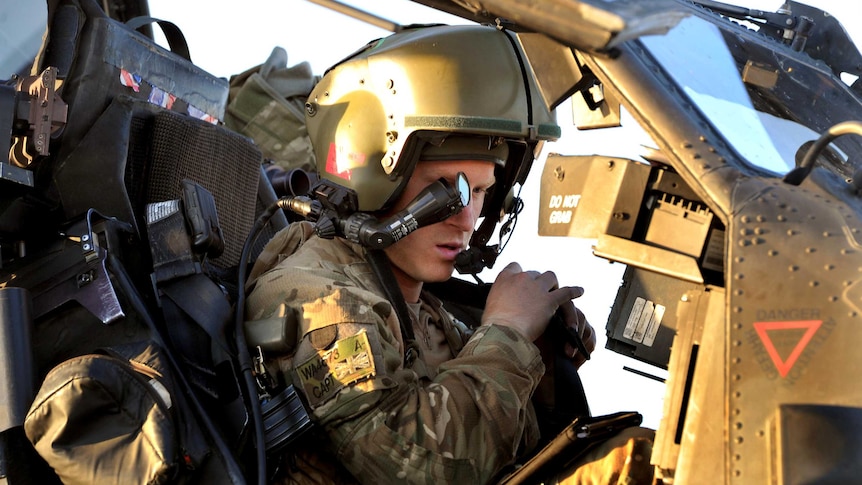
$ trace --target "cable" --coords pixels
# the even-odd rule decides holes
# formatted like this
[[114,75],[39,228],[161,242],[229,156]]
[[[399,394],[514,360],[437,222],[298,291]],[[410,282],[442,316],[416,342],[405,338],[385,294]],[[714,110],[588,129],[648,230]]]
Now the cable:
[[285,201],[285,199],[280,199],[273,204],[255,221],[243,246],[238,269],[238,291],[236,307],[235,328],[235,335],[237,342],[237,356],[241,374],[245,383],[250,400],[249,404],[252,414],[252,423],[254,430],[254,441],[256,450],[257,484],[266,485],[266,457],[264,424],[260,402],[257,398],[257,389],[253,374],[253,363],[248,348],[244,332],[245,278],[251,248],[259,233]]

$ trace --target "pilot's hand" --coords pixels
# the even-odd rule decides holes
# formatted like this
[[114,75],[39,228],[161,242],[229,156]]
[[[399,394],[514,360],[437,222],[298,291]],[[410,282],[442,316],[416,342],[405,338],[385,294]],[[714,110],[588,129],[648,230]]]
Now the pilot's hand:
[[482,319],[482,325],[496,324],[509,327],[518,331],[530,341],[535,341],[544,331],[557,308],[584,293],[581,287],[559,287],[556,275],[552,272],[522,271],[520,265],[513,262],[506,266],[498,275],[489,293]]
[[[595,350],[596,344],[596,333],[581,310],[576,307],[573,302],[569,301],[560,306],[560,311],[567,326],[573,328],[580,337],[586,350],[590,354]],[[577,348],[566,342],[563,350],[566,356],[570,358],[577,369],[586,362],[588,356],[583,355]]]

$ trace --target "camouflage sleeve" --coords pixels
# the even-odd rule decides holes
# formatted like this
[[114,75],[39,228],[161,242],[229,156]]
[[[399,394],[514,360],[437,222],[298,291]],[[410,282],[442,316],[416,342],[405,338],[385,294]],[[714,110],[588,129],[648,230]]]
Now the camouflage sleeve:
[[442,364],[435,379],[420,379],[414,371],[403,368],[400,338],[396,338],[397,319],[385,301],[372,306],[351,299],[351,290],[338,290],[325,301],[304,305],[305,316],[327,311],[325,319],[331,325],[311,330],[301,341],[294,363],[295,377],[314,409],[314,415],[329,435],[335,452],[342,464],[362,482],[390,482],[394,478],[403,483],[485,483],[503,467],[513,462],[522,444],[535,438],[535,423],[529,401],[544,371],[538,349],[514,330],[494,325],[479,328],[456,358]]

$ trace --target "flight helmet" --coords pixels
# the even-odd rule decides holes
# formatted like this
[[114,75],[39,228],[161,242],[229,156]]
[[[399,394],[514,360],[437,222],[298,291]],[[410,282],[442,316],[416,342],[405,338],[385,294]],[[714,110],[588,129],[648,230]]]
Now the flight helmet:
[[328,70],[310,94],[305,108],[308,132],[314,148],[319,176],[356,191],[360,211],[383,211],[398,198],[419,159],[441,159],[458,153],[458,148],[480,147],[476,155],[496,161],[514,173],[518,165],[531,163],[541,141],[558,139],[561,130],[538,91],[534,77],[517,36],[511,32],[487,25],[436,25],[410,28],[372,42]]

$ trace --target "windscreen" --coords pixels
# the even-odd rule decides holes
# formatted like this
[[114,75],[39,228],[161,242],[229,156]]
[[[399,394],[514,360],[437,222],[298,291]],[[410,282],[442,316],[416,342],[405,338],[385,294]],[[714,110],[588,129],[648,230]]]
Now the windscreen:
[[[851,93],[850,88],[834,75],[825,64],[795,52],[782,53],[782,45],[770,49],[766,43],[746,43],[737,25],[721,28],[693,15],[682,21],[665,35],[642,37],[641,42],[745,162],[765,172],[782,176],[795,167],[811,144],[823,132],[836,123],[857,118],[860,101]],[[842,137],[827,150],[818,162],[844,176],[850,176],[854,171],[853,160],[858,160],[862,150],[858,137]]]

